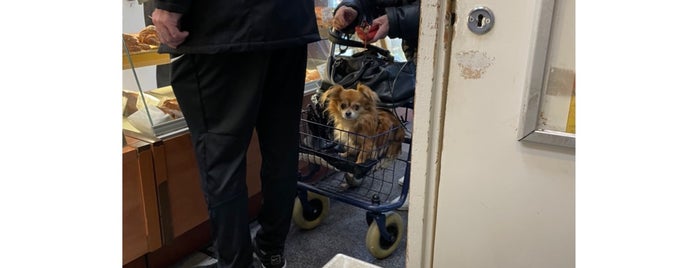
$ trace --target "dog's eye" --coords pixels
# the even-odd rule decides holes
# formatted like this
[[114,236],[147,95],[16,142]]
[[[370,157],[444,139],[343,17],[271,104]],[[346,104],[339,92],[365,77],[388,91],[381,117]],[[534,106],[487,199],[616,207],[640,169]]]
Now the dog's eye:
[[355,110],[359,110],[360,106],[359,108],[359,105],[355,104],[351,107]]
[[340,105],[341,109],[343,109],[347,108],[347,104],[343,103]]

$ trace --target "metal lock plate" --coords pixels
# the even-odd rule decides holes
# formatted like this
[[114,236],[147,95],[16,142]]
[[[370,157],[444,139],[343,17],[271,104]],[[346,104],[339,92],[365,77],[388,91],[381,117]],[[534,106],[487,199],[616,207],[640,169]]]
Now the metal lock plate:
[[470,11],[468,18],[468,27],[473,33],[481,35],[491,30],[494,24],[494,17],[492,11],[485,7],[477,7]]

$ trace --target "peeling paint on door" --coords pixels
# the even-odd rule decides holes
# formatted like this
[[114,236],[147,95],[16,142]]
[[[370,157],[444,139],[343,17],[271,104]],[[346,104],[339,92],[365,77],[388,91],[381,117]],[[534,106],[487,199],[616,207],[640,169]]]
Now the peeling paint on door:
[[488,57],[486,53],[480,51],[473,50],[465,52],[460,52],[456,54],[456,61],[461,70],[461,76],[467,79],[480,79],[485,72],[494,62],[494,58]]

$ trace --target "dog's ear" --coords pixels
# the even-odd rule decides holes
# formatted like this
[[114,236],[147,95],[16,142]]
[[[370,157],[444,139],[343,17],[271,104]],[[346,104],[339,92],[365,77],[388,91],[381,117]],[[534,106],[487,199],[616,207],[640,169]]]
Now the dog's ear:
[[339,98],[340,92],[345,89],[340,85],[333,85],[321,95],[320,100],[321,105],[325,107],[326,100],[331,99],[335,99]]
[[357,90],[369,99],[373,101],[374,102],[378,102],[379,100],[379,98],[376,92],[375,92],[370,88],[369,87],[364,85],[365,84],[358,83],[357,86]]

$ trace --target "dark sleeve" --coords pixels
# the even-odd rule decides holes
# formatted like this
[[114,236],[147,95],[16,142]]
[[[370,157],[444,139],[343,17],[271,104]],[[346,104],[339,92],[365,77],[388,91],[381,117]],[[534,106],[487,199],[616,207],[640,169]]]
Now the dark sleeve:
[[156,3],[156,7],[159,9],[165,10],[171,12],[178,13],[182,14],[187,13],[191,4],[192,0],[157,0]]
[[386,12],[389,22],[389,31],[388,36],[392,38],[413,39],[417,39],[419,34],[419,11],[420,1],[415,1],[408,5],[396,7],[387,7]]
[[353,34],[355,30],[355,27],[359,24],[359,20],[362,16],[362,11],[363,9],[361,5],[362,2],[359,0],[344,0],[339,4],[338,5],[333,13],[334,16],[336,12],[341,6],[346,6],[352,8],[358,12],[357,18],[352,22],[345,28],[340,31],[349,34]]

